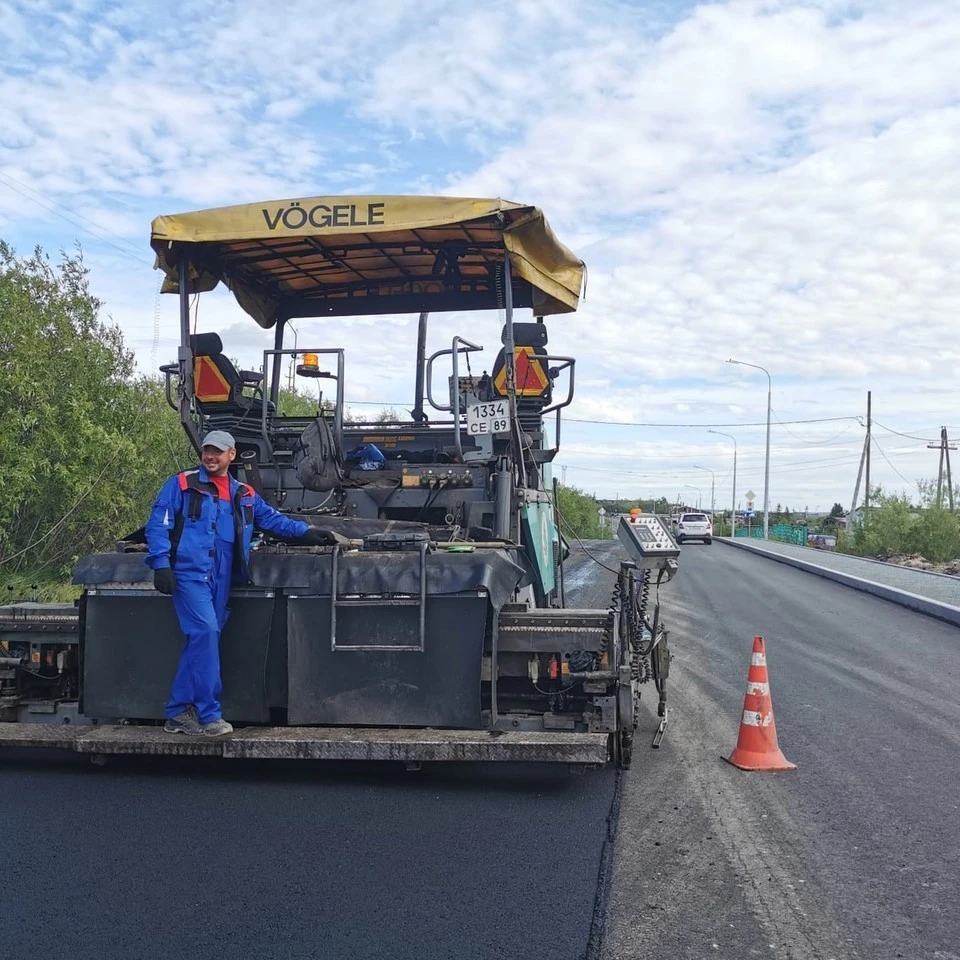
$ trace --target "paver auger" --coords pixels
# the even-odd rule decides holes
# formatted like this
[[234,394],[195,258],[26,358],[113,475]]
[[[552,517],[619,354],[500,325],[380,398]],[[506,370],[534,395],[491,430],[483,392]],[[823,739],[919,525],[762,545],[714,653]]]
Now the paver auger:
[[[181,344],[176,362],[163,367],[168,397],[195,448],[207,429],[228,429],[237,440],[236,474],[278,509],[339,534],[333,547],[306,547],[262,539],[251,554],[251,583],[234,589],[221,645],[224,715],[239,728],[224,739],[180,737],[162,732],[163,709],[183,641],[170,600],[153,590],[141,531],[118,542],[115,551],[81,558],[73,575],[83,594],[76,605],[15,604],[0,609],[0,746],[62,747],[101,757],[113,753],[186,754],[244,758],[555,761],[575,764],[630,763],[640,684],[653,680],[659,692],[660,736],[666,721],[667,638],[652,589],[676,570],[677,545],[653,516],[620,526],[627,552],[609,609],[566,608],[560,532],[550,468],[559,446],[562,411],[573,399],[575,359],[550,353],[544,317],[576,311],[584,264],[557,240],[539,209],[499,200],[384,196],[302,199],[163,216],[153,221],[151,241],[167,292],[179,294]],[[335,346],[286,346],[285,331],[297,319],[419,313],[414,401],[410,421],[359,423],[344,419],[345,353]],[[236,369],[217,334],[190,332],[190,298],[222,284],[272,338],[259,373]],[[426,354],[428,315],[433,311],[499,311],[502,346],[489,370],[477,376],[480,346],[458,335],[447,348]],[[284,366],[293,362],[299,377],[329,384],[313,416],[284,416],[277,410]],[[437,392],[435,371],[440,361],[448,367],[447,388]],[[516,322],[517,308],[530,308],[533,322]],[[378,362],[373,343],[361,362]]]

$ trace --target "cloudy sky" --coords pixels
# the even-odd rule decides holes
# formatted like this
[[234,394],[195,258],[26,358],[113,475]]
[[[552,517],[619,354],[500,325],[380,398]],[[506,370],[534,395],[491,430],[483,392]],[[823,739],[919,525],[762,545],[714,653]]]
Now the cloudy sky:
[[[26,253],[39,243],[52,252],[82,244],[97,293],[148,371],[176,355],[176,299],[160,296],[147,238],[153,216],[234,203],[315,195],[417,193],[501,197],[542,206],[557,233],[589,265],[589,285],[579,313],[551,322],[551,350],[578,355],[577,395],[559,459],[568,483],[602,496],[663,494],[709,505],[712,469],[718,507],[731,501],[732,441],[706,432],[710,427],[736,436],[739,453],[738,489],[762,495],[767,379],[760,371],[724,363],[730,357],[763,365],[772,376],[771,502],[812,510],[851,500],[863,440],[867,390],[874,391],[873,476],[888,489],[915,492],[915,480],[936,475],[938,451],[926,449],[944,424],[960,436],[956,390],[960,305],[960,0],[781,0],[690,3],[685,0],[484,0],[366,0],[275,3],[179,0],[163,5],[95,0],[0,0],[0,236]],[[299,344],[346,347],[353,412],[411,406],[416,317],[299,323]],[[210,293],[199,302],[198,328],[219,330],[233,355],[252,365],[269,338],[226,297]],[[487,366],[499,344],[496,316],[436,317],[428,349],[440,349],[457,331],[488,345]]]

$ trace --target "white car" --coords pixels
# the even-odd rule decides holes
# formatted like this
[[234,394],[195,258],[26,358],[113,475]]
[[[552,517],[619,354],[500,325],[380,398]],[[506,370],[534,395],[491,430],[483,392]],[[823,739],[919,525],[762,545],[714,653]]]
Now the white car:
[[712,526],[709,516],[702,513],[682,513],[677,521],[675,529],[675,539],[679,545],[686,540],[700,540],[709,545],[712,541]]

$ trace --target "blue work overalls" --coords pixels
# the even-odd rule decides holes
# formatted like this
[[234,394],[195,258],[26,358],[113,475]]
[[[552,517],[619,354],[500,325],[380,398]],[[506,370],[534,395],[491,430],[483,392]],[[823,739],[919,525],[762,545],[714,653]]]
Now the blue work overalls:
[[228,603],[232,580],[235,534],[232,501],[216,498],[217,512],[215,527],[213,564],[210,579],[201,581],[178,578],[173,595],[174,607],[186,641],[172,685],[170,699],[166,708],[166,717],[171,718],[182,714],[191,704],[195,704],[200,723],[208,723],[222,717],[220,698],[222,688],[219,653],[220,635],[229,615]]
[[307,523],[286,517],[264,502],[254,490],[230,477],[230,500],[220,499],[203,466],[169,478],[154,503],[145,530],[148,549],[146,564],[153,570],[171,566],[177,578],[172,600],[186,642],[177,668],[165,714],[169,719],[183,713],[193,703],[202,724],[221,718],[220,634],[229,614],[228,603],[231,583],[249,581],[247,561],[255,525],[284,538],[299,539],[310,529]]

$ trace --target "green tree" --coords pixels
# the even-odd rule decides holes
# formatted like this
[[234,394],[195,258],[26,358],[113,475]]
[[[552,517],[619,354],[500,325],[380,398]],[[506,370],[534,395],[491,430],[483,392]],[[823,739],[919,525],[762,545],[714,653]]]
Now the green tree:
[[558,500],[557,505],[561,519],[560,528],[568,540],[577,537],[584,539],[596,539],[606,536],[599,526],[599,502],[577,488],[558,485]]
[[5,413],[0,439],[0,580],[64,578],[78,557],[99,548],[142,524],[146,508],[172,463],[189,462],[193,457],[174,412],[167,406],[159,380],[135,376],[133,358],[115,324],[100,320],[101,303],[88,291],[86,268],[79,253],[54,264],[38,249],[30,257],[20,258],[0,240],[0,407]]
[[879,486],[871,494],[869,516],[854,529],[853,536],[847,541],[853,553],[870,556],[889,556],[906,552],[909,533],[913,522],[913,517],[910,500],[906,495],[885,494]]
[[[938,484],[935,478],[917,481],[920,504],[925,507],[946,507],[950,501],[950,492],[945,481],[941,486],[941,494],[939,503],[937,497],[937,488]],[[960,484],[953,484],[953,501],[956,506],[960,505]]]
[[906,542],[906,553],[918,554],[931,561],[944,562],[960,557],[960,523],[957,516],[944,509],[929,507],[919,511],[909,532]]
[[331,416],[333,412],[333,404],[327,400],[322,400],[318,406],[317,398],[284,389],[280,389],[278,397],[277,412],[278,416],[301,417],[316,417],[319,411],[325,416]]

